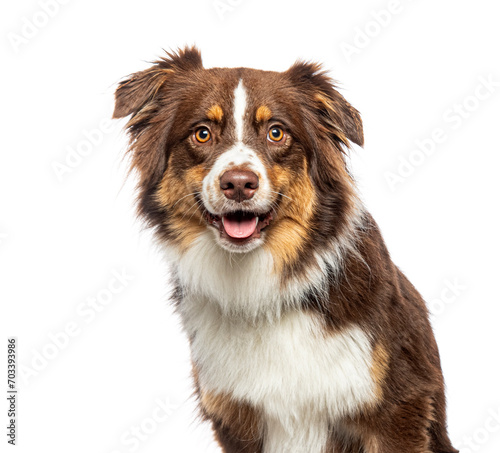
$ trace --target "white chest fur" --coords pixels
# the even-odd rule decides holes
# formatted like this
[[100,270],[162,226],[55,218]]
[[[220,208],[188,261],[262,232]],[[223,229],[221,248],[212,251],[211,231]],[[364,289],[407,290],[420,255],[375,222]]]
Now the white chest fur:
[[291,281],[285,288],[280,288],[280,279],[273,271],[273,258],[270,252],[261,247],[244,254],[231,253],[216,245],[213,236],[219,234],[216,230],[206,231],[197,238],[188,250],[181,254],[173,247],[164,247],[168,260],[174,264],[175,271],[182,287],[201,298],[208,298],[217,303],[222,312],[228,316],[238,314],[250,319],[261,317],[275,318],[280,316],[281,311],[288,308],[297,307],[304,292],[314,288],[322,288],[325,277],[318,268],[314,275],[308,276],[307,285],[302,282]]
[[[197,366],[200,383],[203,388],[216,393],[228,394],[261,410],[265,418],[265,453],[324,453],[329,427],[345,415],[352,414],[375,398],[375,385],[371,376],[372,354],[370,339],[358,326],[352,326],[336,333],[327,333],[320,318],[299,309],[301,296],[311,287],[320,288],[325,277],[322,273],[313,272],[307,279],[307,284],[296,282],[281,289],[279,279],[273,272],[273,262],[271,254],[261,247],[247,254],[233,255],[214,244],[213,232],[207,231],[194,242],[188,251],[181,255],[171,249],[166,250],[171,261],[175,262],[175,271],[184,291],[184,297],[179,306],[185,329],[192,339],[192,356]],[[336,254],[326,255],[325,261],[335,260]]]
[[261,409],[265,415],[266,431],[265,453],[323,453],[328,433],[328,426],[343,416],[354,413],[360,406],[374,399],[374,384],[371,376],[372,352],[369,338],[359,327],[353,326],[335,334],[326,334],[319,319],[313,315],[295,310],[283,315],[281,319],[272,323],[251,324],[222,315],[219,306],[205,298],[188,296],[181,304],[181,312],[186,330],[193,337],[192,348],[193,359],[197,365],[201,386],[217,393],[230,394]]

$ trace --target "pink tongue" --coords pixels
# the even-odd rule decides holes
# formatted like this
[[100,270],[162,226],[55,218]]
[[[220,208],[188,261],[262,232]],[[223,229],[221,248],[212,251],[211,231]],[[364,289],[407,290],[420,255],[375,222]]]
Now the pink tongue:
[[241,239],[250,237],[256,230],[256,217],[239,217],[235,216],[227,217],[225,216],[223,220],[224,228],[226,232],[230,237],[237,238]]

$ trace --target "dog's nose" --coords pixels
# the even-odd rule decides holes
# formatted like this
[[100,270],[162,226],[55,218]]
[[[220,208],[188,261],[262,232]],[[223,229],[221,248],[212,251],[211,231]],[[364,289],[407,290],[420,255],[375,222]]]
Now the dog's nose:
[[257,175],[251,171],[241,170],[228,170],[220,177],[220,187],[224,194],[228,199],[240,202],[251,199],[254,195],[259,186],[259,179]]

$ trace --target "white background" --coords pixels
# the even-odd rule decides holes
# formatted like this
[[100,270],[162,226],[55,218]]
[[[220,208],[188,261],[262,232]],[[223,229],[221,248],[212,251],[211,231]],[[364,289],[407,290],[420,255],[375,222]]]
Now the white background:
[[[124,121],[101,124],[112,115],[115,84],[127,74],[143,69],[165,50],[196,43],[202,50],[205,66],[246,66],[283,71],[299,58],[321,61],[341,83],[343,95],[362,113],[367,145],[352,152],[352,163],[364,201],[380,225],[393,258],[429,302],[447,384],[450,436],[463,452],[498,453],[500,446],[499,221],[500,31],[496,1],[417,0],[333,1],[208,0],[204,1],[67,1],[47,15],[38,0],[23,1],[5,4],[0,18],[2,62],[1,80],[0,255],[1,341],[6,344],[8,335],[17,335],[19,348],[18,452],[217,452],[208,428],[197,421],[191,390],[188,344],[167,301],[166,267],[134,213],[134,181],[126,177]],[[391,188],[386,172],[396,174],[410,157],[417,163]],[[2,404],[2,452],[6,441],[6,402]],[[134,278],[117,285],[112,274],[124,272]],[[436,149],[428,156],[418,152],[418,142]],[[435,128],[441,129],[441,143],[430,144]],[[98,296],[102,303],[92,308],[90,298]],[[0,357],[4,384],[6,356]],[[488,89],[481,86],[488,77],[494,82]],[[452,111],[463,108],[465,119]],[[75,150],[88,153],[79,159]]]

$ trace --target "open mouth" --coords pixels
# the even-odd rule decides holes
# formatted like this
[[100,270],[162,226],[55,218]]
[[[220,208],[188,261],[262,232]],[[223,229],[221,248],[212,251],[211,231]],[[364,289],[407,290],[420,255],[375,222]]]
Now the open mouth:
[[205,217],[208,223],[219,229],[221,236],[234,242],[239,243],[243,243],[255,238],[259,238],[262,231],[269,225],[272,220],[272,212],[261,214],[243,211],[239,211],[229,212],[219,216],[210,213],[206,210]]

